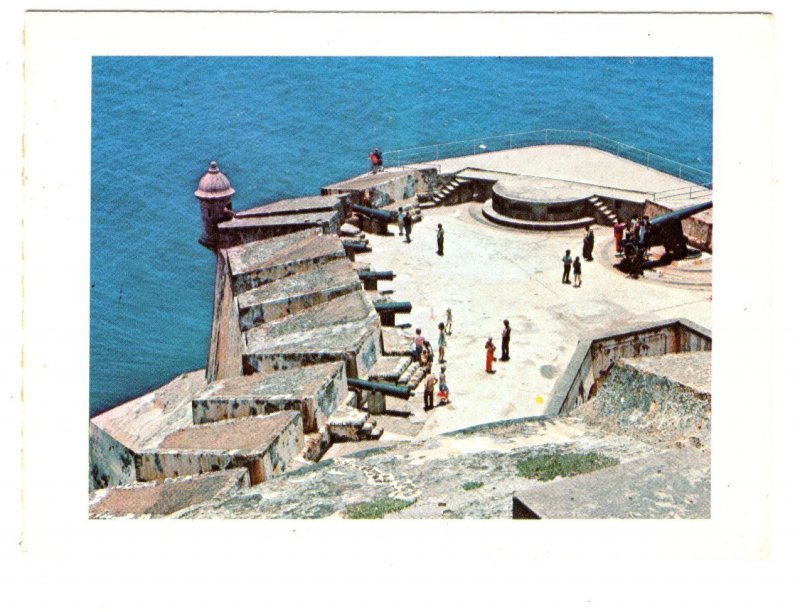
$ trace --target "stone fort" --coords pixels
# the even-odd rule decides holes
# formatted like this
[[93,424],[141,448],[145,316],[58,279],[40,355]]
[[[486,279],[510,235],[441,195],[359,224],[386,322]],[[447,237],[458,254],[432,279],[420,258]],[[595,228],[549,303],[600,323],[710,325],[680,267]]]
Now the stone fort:
[[[354,508],[375,506],[392,518],[709,518],[710,512],[712,190],[709,178],[686,166],[660,167],[648,159],[632,159],[610,141],[591,134],[580,144],[537,143],[484,152],[477,141],[458,155],[410,159],[401,151],[385,153],[386,167],[320,188],[319,193],[235,210],[233,183],[213,160],[196,186],[202,232],[198,242],[214,255],[214,290],[211,336],[206,370],[185,373],[156,390],[95,416],[89,423],[89,512],[91,517],[250,517],[301,518],[356,515]],[[656,240],[649,247],[638,279],[621,272],[613,225],[644,216],[677,226],[689,256],[674,257]],[[445,308],[452,308],[456,318],[445,361],[425,364],[415,358],[412,337],[418,327],[435,347]],[[496,364],[497,375],[488,377],[482,366],[484,341],[492,334],[498,342],[502,319],[512,321],[511,361]],[[560,282],[562,253],[578,254],[589,227],[595,237],[592,257],[583,263],[584,283],[579,287]],[[446,365],[451,400],[426,411],[422,406],[422,384],[429,371],[439,377]],[[397,225],[400,209],[414,223],[407,243]],[[445,228],[444,254],[435,252],[437,225]],[[554,474],[537,471],[540,465],[556,465]]]

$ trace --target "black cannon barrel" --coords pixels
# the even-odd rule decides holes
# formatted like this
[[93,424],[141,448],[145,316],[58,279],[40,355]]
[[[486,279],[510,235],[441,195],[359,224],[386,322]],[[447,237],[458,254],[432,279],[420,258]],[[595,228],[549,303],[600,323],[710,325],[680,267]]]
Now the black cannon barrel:
[[364,243],[355,241],[343,240],[342,242],[345,249],[355,252],[360,253],[371,252],[371,247]]
[[692,205],[663,214],[650,220],[651,227],[657,227],[660,225],[669,223],[673,221],[684,219],[693,215],[711,208],[714,205],[712,201],[705,202]]
[[387,222],[393,222],[396,218],[396,214],[389,211],[374,208],[366,207],[359,205],[353,205],[353,211],[368,217],[378,219]]
[[412,309],[412,305],[411,302],[405,301],[401,302],[395,301],[384,301],[382,302],[375,302],[373,305],[378,313],[386,312],[391,313],[410,313]]
[[411,390],[408,386],[402,386],[394,385],[389,383],[377,382],[356,378],[347,377],[347,382],[348,386],[358,389],[377,392],[387,395],[404,399],[408,399],[413,394]]
[[393,280],[395,277],[393,271],[383,271],[363,270],[359,270],[358,275],[361,280]]

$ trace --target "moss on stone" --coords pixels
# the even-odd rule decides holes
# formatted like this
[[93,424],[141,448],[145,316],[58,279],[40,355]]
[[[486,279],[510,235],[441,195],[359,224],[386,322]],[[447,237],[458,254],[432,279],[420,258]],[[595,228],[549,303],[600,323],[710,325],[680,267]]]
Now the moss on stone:
[[466,491],[468,491],[480,488],[484,486],[484,483],[479,481],[469,481],[462,484],[462,488]]
[[345,517],[352,519],[373,519],[382,518],[385,514],[397,512],[413,504],[416,500],[406,500],[391,498],[381,498],[368,502],[353,504],[346,507],[345,512]]
[[616,459],[592,452],[584,454],[574,453],[566,453],[562,454],[556,453],[543,454],[532,458],[528,458],[517,462],[517,470],[519,475],[523,477],[545,481],[553,480],[556,476],[569,477],[616,465],[620,462]]

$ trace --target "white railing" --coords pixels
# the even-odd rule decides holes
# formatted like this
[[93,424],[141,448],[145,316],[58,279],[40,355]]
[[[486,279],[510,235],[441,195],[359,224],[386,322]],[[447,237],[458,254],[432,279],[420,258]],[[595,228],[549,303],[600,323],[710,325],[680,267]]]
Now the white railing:
[[399,166],[411,164],[530,146],[553,144],[569,144],[589,146],[614,154],[701,185],[710,185],[712,176],[710,173],[651,152],[588,131],[553,129],[544,129],[535,131],[483,137],[388,151],[383,154],[385,166]]

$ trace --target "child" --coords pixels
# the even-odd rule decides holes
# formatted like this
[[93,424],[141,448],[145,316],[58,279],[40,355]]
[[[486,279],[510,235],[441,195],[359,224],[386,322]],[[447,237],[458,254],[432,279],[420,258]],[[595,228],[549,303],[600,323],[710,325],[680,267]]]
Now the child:
[[492,341],[492,337],[489,337],[485,345],[486,353],[486,373],[495,373],[493,369],[493,363],[495,360],[494,356],[494,352],[496,348]]
[[446,331],[447,335],[451,335],[452,333],[452,328],[453,318],[451,308],[447,308],[446,313]]
[[447,345],[445,329],[444,323],[440,322],[438,325],[439,332],[438,343],[438,354],[439,362],[444,364],[445,358],[445,349]]
[[438,395],[441,399],[440,404],[449,404],[449,388],[446,383],[446,366],[442,366],[439,379],[439,391]]
[[581,287],[581,264],[580,259],[577,255],[574,260],[573,265],[574,287]]

